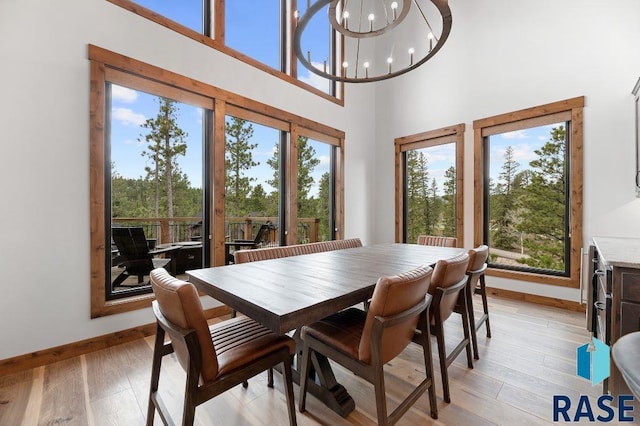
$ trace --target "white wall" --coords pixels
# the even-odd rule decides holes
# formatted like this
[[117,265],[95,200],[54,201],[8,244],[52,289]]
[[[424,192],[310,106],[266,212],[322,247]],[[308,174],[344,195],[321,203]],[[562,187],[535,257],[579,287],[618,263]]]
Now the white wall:
[[361,125],[372,122],[374,92],[360,88],[349,89],[347,107],[343,108],[122,9],[104,0],[28,1],[0,1],[0,127],[2,146],[0,158],[0,268],[4,275],[0,300],[0,360],[153,322],[153,316],[149,309],[90,320],[89,260],[89,62],[87,58],[87,44],[93,44],[207,83],[345,131],[348,163],[346,174],[346,237],[359,236],[368,243],[374,227],[369,212],[373,210],[374,200],[367,189],[375,177],[372,172],[374,127]]
[[[450,0],[454,21],[451,37],[441,52],[419,70],[379,85],[350,85],[343,108],[130,13],[104,0],[29,1],[0,1],[0,137],[2,152],[0,159],[0,270],[4,275],[0,305],[0,360],[152,322],[149,309],[91,320],[89,297],[89,64],[86,51],[88,42],[346,131],[346,237],[360,236],[365,244],[394,240],[394,195],[393,138],[461,122],[467,123],[465,166],[465,223],[472,223],[472,121],[479,118],[585,94],[585,239],[594,234],[640,236],[640,202],[635,201],[633,189],[634,161],[631,90],[640,72],[640,60],[635,44],[640,37],[637,21],[640,5],[636,0],[600,1]],[[540,285],[527,289],[569,299],[574,296]],[[472,229],[466,228],[465,245],[472,244]],[[522,284],[489,282],[523,289]]]
[[[473,120],[584,95],[584,245],[593,235],[624,235],[640,237],[640,203],[634,196],[635,163],[632,90],[640,74],[640,57],[638,53],[640,2],[633,0],[540,0],[536,1],[510,0],[449,0],[453,18],[453,26],[449,40],[434,58],[417,70],[379,85],[376,96],[377,194],[376,241],[392,241],[394,237],[394,185],[393,140],[397,137],[466,122],[464,179],[465,203],[465,246],[473,245],[473,137]],[[579,300],[579,290],[490,278],[487,285],[572,300]]]

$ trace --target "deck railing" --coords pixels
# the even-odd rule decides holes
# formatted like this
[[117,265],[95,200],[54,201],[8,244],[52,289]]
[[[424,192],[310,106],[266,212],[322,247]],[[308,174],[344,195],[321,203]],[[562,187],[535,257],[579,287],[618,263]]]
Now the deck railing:
[[[137,226],[143,227],[147,239],[155,239],[157,244],[164,244],[182,241],[197,241],[202,239],[202,217],[175,217],[173,218],[112,218],[112,226],[120,226],[124,227]],[[280,239],[280,234],[277,225],[278,217],[263,217],[250,216],[246,217],[227,217],[225,223],[225,232],[226,240],[243,239],[253,239],[261,224],[270,223],[274,225],[271,232],[270,240],[276,244]],[[298,218],[298,242],[303,243],[318,242],[320,218]]]

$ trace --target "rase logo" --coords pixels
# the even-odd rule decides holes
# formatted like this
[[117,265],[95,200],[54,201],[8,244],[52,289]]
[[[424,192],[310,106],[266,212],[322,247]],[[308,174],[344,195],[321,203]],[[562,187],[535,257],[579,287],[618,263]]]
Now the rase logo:
[[591,339],[593,340],[577,348],[576,352],[577,368],[577,375],[591,381],[594,386],[600,383],[610,376],[610,347],[595,337]]
[[[553,395],[553,421],[579,422],[583,419],[590,421],[609,422],[614,420],[616,416],[616,409],[610,405],[615,398],[610,395],[601,395],[597,400],[597,407],[592,408],[590,398],[586,395],[581,395],[577,403],[572,405],[572,399],[565,395]],[[585,379],[591,381],[593,387],[610,376],[610,347],[594,337],[591,341],[577,348],[576,353],[576,374]],[[618,422],[633,422],[634,418],[632,414],[633,406],[632,407],[633,395],[619,395],[617,400]]]

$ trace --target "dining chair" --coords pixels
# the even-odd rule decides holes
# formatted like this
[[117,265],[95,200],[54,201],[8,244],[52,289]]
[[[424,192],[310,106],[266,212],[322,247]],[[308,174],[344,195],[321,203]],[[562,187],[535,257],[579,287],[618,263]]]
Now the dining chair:
[[[477,332],[484,323],[486,330],[486,336],[491,339],[491,334],[485,280],[485,272],[487,268],[487,260],[489,252],[489,247],[485,245],[481,245],[473,249],[469,250],[469,264],[467,270],[468,281],[465,292],[466,291],[473,351],[475,359],[479,359],[479,354],[477,340]],[[473,306],[473,294],[481,296],[483,308],[483,314],[476,322]]]
[[[450,392],[448,376],[448,368],[462,351],[466,349],[468,367],[473,368],[467,300],[465,289],[467,282],[467,277],[466,273],[469,262],[469,255],[465,252],[457,256],[449,259],[437,261],[428,291],[433,297],[430,321],[432,335],[436,335],[440,368],[443,386],[443,397],[446,402],[450,403]],[[448,355],[446,351],[444,323],[454,311],[462,315],[463,338]]]
[[447,247],[457,247],[457,238],[453,237],[436,236],[426,235],[419,235],[417,240],[417,244],[421,245],[425,245]]
[[[292,381],[291,359],[295,351],[295,342],[287,336],[279,336],[247,317],[239,317],[208,326],[198,294],[193,284],[175,278],[162,269],[156,269],[151,272],[151,283],[156,299],[152,304],[157,323],[157,327],[152,364],[152,372],[146,425],[152,425],[156,409],[164,424],[174,424],[158,391],[162,357],[173,353],[186,373],[186,385],[184,398],[182,425],[193,425],[197,406],[241,383],[261,372],[278,364],[282,364],[290,425],[296,425],[296,419]],[[164,343],[165,333],[169,335],[170,343]]]
[[[311,352],[320,353],[338,363],[374,385],[377,411],[378,425],[394,424],[409,409],[424,392],[428,391],[432,418],[437,419],[437,410],[429,329],[427,325],[429,305],[432,298],[427,292],[433,270],[426,266],[392,277],[382,277],[378,279],[368,311],[352,308],[344,310],[302,328],[303,355],[300,391],[299,411],[304,413],[311,366]],[[426,377],[388,417],[387,410],[383,364],[392,360],[402,352],[412,340],[416,327],[422,331],[420,343],[423,351]]]

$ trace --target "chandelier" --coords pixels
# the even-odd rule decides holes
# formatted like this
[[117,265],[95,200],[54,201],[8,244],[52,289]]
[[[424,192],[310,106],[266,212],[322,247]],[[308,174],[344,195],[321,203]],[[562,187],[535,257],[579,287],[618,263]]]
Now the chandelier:
[[[448,0],[318,0],[313,4],[307,0],[307,9],[301,17],[297,11],[293,13],[297,23],[294,35],[294,49],[299,62],[315,74],[334,81],[354,83],[378,81],[398,76],[414,69],[425,63],[439,51],[449,36],[452,23],[451,11],[448,5]],[[327,18],[331,28],[338,35],[335,45],[342,47],[332,50],[323,57],[318,52],[314,56],[313,48],[317,43],[317,34],[312,34],[317,28],[326,26]]]

